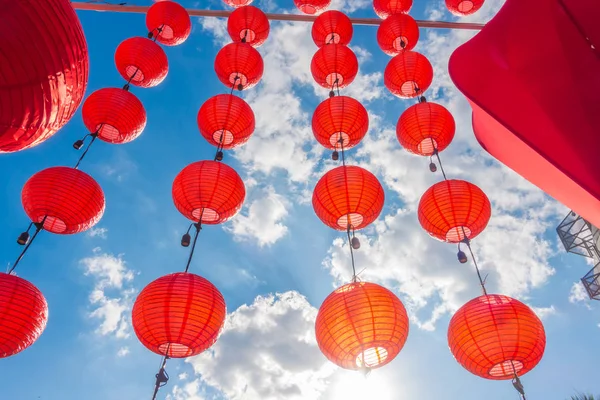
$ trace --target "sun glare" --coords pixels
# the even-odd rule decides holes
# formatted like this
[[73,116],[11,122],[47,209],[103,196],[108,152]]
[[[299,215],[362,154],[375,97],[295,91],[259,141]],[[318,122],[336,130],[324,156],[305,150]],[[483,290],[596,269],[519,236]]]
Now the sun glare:
[[363,400],[367,399],[388,400],[398,400],[398,396],[392,396],[389,383],[384,377],[376,372],[372,372],[369,376],[365,377],[359,372],[353,371],[344,371],[335,384],[334,397],[330,400]]

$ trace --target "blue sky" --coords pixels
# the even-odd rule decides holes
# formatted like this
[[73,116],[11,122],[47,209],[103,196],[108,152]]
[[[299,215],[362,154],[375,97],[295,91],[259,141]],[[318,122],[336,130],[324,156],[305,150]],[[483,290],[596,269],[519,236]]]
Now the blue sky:
[[[350,153],[350,160],[377,174],[386,189],[386,206],[377,222],[360,234],[362,247],[357,253],[357,267],[363,279],[377,282],[395,291],[408,308],[412,327],[406,346],[394,362],[364,378],[335,368],[319,352],[313,335],[316,309],[335,286],[350,280],[349,256],[341,236],[319,222],[309,201],[315,183],[333,164],[311,135],[310,124],[313,109],[328,93],[313,83],[308,65],[316,49],[310,37],[310,24],[272,22],[269,40],[259,50],[265,59],[265,76],[259,85],[243,94],[257,116],[257,130],[246,146],[225,155],[225,161],[242,175],[248,192],[242,213],[225,225],[204,227],[191,270],[211,280],[223,293],[230,313],[222,336],[212,350],[192,359],[168,361],[171,379],[158,398],[171,400],[258,399],[352,400],[375,397],[381,400],[405,398],[473,400],[519,398],[509,382],[484,381],[463,370],[447,349],[446,332],[451,313],[479,292],[472,264],[458,265],[454,246],[436,242],[420,229],[415,212],[420,195],[442,176],[429,173],[426,160],[405,153],[396,142],[394,126],[402,110],[414,103],[393,98],[383,87],[382,73],[389,58],[376,46],[374,27],[356,27],[351,46],[359,57],[360,75],[344,93],[358,98],[369,110],[371,127],[365,141]],[[139,290],[159,276],[184,269],[187,253],[178,243],[188,224],[171,203],[171,182],[186,164],[214,156],[214,149],[203,141],[196,124],[197,109],[209,97],[227,91],[213,72],[213,59],[225,39],[223,19],[193,19],[192,36],[181,46],[165,48],[170,66],[166,80],[154,89],[131,89],[147,109],[148,125],[140,138],[124,146],[96,143],[81,166],[104,187],[107,205],[104,217],[92,231],[72,237],[42,233],[16,272],[39,287],[48,300],[50,315],[46,331],[30,349],[0,362],[3,381],[2,399],[92,400],[150,398],[160,358],[139,344],[130,326],[130,308]],[[448,55],[472,34],[422,29],[417,50],[430,57],[436,76],[427,97],[448,106],[459,125],[454,143],[441,155],[448,175],[478,184],[491,198],[494,212],[489,227],[473,243],[484,274],[488,274],[488,290],[514,296],[536,308],[544,322],[548,340],[544,360],[522,379],[529,398],[562,399],[577,391],[596,391],[599,323],[598,307],[586,300],[576,282],[590,268],[585,259],[564,253],[553,230],[568,210],[490,158],[474,140],[467,101],[452,86],[447,73]],[[44,144],[24,152],[0,155],[0,222],[0,261],[7,267],[21,251],[14,239],[29,224],[20,204],[20,190],[27,179],[37,171],[54,165],[74,165],[79,155],[70,145],[86,133],[79,110],[66,127]],[[91,68],[87,94],[103,87],[119,87],[124,83],[114,67],[113,54],[120,41],[145,32],[144,15],[84,12],[78,12],[88,41]],[[443,9],[442,0],[417,1],[410,15],[418,19],[453,19]],[[374,17],[369,0],[337,0],[333,6],[355,16]],[[254,4],[270,12],[295,12],[292,1],[265,0]],[[502,1],[489,2],[471,21],[488,20]],[[186,6],[219,9],[225,6],[214,0],[208,3],[181,1]]]

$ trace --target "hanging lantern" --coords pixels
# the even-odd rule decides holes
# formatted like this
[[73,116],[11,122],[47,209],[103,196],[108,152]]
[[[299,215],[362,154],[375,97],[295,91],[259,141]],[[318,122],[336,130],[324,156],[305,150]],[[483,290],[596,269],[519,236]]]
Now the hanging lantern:
[[368,114],[366,110],[362,104],[353,98],[345,96],[336,96],[325,100],[317,106],[312,119],[312,127],[313,133],[318,142],[329,149],[335,150],[348,149],[357,145],[367,133],[369,125]]
[[252,0],[223,0],[225,4],[226,4],[231,7],[236,8],[246,6],[252,3],[254,1]]
[[52,167],[41,171],[32,176],[25,184],[22,190],[22,204],[27,215],[35,223],[43,223],[43,229],[55,234],[73,234],[85,231],[94,226],[102,217],[105,207],[105,199],[102,189],[92,177],[81,171],[70,167]]
[[344,231],[349,228],[355,230],[362,229],[377,219],[382,210],[384,202],[384,192],[382,186],[374,175],[365,169],[355,166],[340,166],[329,171],[318,182],[314,190],[312,200],[314,211],[323,223],[334,229]]
[[312,15],[321,13],[329,7],[331,0],[294,0],[294,3],[299,10],[305,14]]
[[432,82],[433,78],[433,70],[431,65],[427,58],[419,53],[411,51],[404,51],[391,59],[384,71],[384,84],[391,93],[401,98],[413,98],[421,95],[428,89]]
[[250,45],[245,43],[230,43],[222,48],[217,54],[214,65],[215,71],[220,81],[228,87],[240,90],[251,88],[257,84],[262,77],[264,67],[262,58],[259,52]]
[[475,185],[463,180],[447,180],[435,184],[424,193],[418,206],[418,218],[421,225],[430,235],[442,241],[453,243],[458,243],[465,238],[472,239],[481,233],[485,228],[491,216],[491,206],[489,200],[483,191]]
[[409,152],[423,156],[429,156],[433,155],[435,150],[442,151],[450,144],[454,137],[456,127],[454,119],[451,113],[445,108],[439,104],[427,102],[421,102],[406,109],[401,115],[397,124],[396,131],[398,140],[403,147]]
[[385,19],[395,14],[404,13],[408,13],[413,5],[413,0],[373,0],[373,6],[376,13],[381,19]]
[[92,93],[85,101],[82,108],[82,113],[83,121],[89,131],[93,133],[97,132],[98,138],[109,143],[119,144],[129,142],[135,139],[141,134],[145,127],[146,123],[146,112],[140,100],[134,95],[128,91],[118,88],[103,88]]
[[353,26],[348,16],[341,12],[336,10],[331,10],[323,13],[316,18],[312,26],[312,37],[315,44],[319,47],[329,44],[333,44],[348,45],[352,39],[353,33]]
[[200,131],[203,137],[210,143],[215,146],[220,146],[224,149],[230,149],[246,143],[254,131],[255,127],[255,118],[252,110],[248,104],[242,99],[236,96],[227,94],[221,94],[210,98],[202,105],[199,111],[197,120]]
[[470,301],[458,310],[451,320],[448,331],[448,341],[451,352],[459,363],[467,370],[473,374],[487,379],[498,380],[514,379],[515,375],[522,376],[534,368],[542,358],[545,349],[546,339],[543,324],[534,312],[527,306],[519,301],[503,295],[483,295]]
[[204,278],[191,273],[179,272],[160,277],[149,284],[141,291],[133,306],[132,313],[132,322],[133,328],[140,342],[151,351],[160,355],[175,358],[181,358],[193,356],[201,353],[211,347],[216,341],[225,321],[226,313],[226,306],[223,296],[213,284]]
[[343,45],[331,44],[318,49],[311,61],[311,72],[315,81],[321,86],[328,89],[339,88],[343,88],[349,85],[356,77],[358,70],[358,62],[356,56],[351,49]]
[[85,37],[78,18],[68,0],[48,0],[36,3],[34,11],[31,2],[22,0],[2,1],[2,21],[0,25],[0,105],[0,153],[14,152],[33,147],[48,139],[70,120],[83,99],[88,80],[89,57]]
[[234,42],[241,42],[246,43],[256,48],[263,44],[268,37],[270,30],[270,26],[269,21],[264,13],[259,8],[252,6],[243,6],[233,11],[228,18],[227,27],[229,35]]
[[389,55],[394,56],[404,51],[412,50],[417,44],[419,37],[419,28],[415,20],[410,16],[406,14],[394,14],[382,21],[377,31],[377,41],[382,51]]
[[168,46],[173,46],[181,44],[189,37],[191,30],[191,21],[188,12],[179,4],[173,1],[163,1],[154,3],[148,10],[146,16],[146,25],[148,29],[150,38],[157,37],[157,41]]
[[320,307],[316,320],[315,328],[317,342],[322,353],[333,363],[343,368],[353,370],[378,368],[391,362],[399,353],[405,344],[409,330],[409,323],[407,313],[401,301],[391,291],[374,283],[362,282],[353,282],[340,287],[328,296]]
[[473,14],[479,10],[484,4],[484,0],[445,0],[448,10],[453,14],[459,16],[465,16]]
[[123,78],[136,86],[147,88],[156,86],[164,80],[168,72],[168,62],[167,57],[163,49],[157,44],[150,39],[139,37],[134,37],[125,40],[118,46],[115,55],[115,61],[117,69]]

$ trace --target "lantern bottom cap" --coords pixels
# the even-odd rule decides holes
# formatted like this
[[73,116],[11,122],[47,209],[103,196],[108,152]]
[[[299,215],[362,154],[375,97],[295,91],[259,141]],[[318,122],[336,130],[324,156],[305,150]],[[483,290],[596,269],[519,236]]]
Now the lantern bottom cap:
[[495,378],[501,378],[510,379],[514,377],[515,373],[518,374],[524,367],[521,361],[514,360],[506,360],[496,364],[489,370],[489,375]]
[[188,357],[194,355],[194,351],[186,345],[180,343],[172,342],[165,342],[158,347],[158,353],[164,356],[168,356],[171,358],[183,358]]
[[388,357],[388,352],[385,347],[380,346],[376,346],[367,349],[359,354],[356,358],[356,363],[357,367],[361,368],[362,367],[373,368],[378,366],[385,362]]

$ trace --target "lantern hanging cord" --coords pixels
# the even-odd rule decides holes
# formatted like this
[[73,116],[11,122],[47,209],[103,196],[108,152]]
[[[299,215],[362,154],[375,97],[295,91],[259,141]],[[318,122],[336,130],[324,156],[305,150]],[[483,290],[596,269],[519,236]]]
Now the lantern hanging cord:
[[472,261],[475,267],[478,278],[483,291],[484,295],[487,295],[487,291],[485,287],[485,279],[482,279],[482,277],[474,254],[471,247],[470,241],[465,232],[464,227],[460,227],[462,228],[464,238],[461,242],[465,244],[468,248],[471,256]]
[[189,269],[194,253],[198,237],[200,232],[202,228],[201,223],[204,210],[204,208],[203,207],[198,221],[199,222],[191,224],[196,228],[196,231],[192,246],[186,266],[185,271],[187,273]]
[[[157,43],[156,42],[158,38],[161,34],[165,25],[166,24],[163,24],[159,27],[154,29],[148,33],[148,37],[153,39],[153,42]],[[157,31],[157,34],[155,35],[154,36],[154,31]]]
[[440,158],[438,149],[437,148],[436,144],[433,139],[433,138],[430,137],[431,143],[433,147],[433,155],[435,155],[437,159],[440,166],[440,169],[443,175],[444,179],[444,180],[448,180],[444,170],[443,165]]
[[[167,360],[169,359],[168,355],[166,355],[165,355],[161,363],[161,366],[158,372],[155,376],[156,380],[155,382],[155,386],[152,398],[152,400],[156,400],[156,397],[160,388],[166,385],[169,379],[169,375],[167,373],[165,369]],[[168,350],[171,344],[167,348],[167,354],[168,354]]]
[[[347,230],[348,246],[349,244],[351,258],[352,272],[353,270],[352,282],[356,282],[357,278],[355,266],[355,261],[353,252],[352,241],[350,234],[350,231],[352,227],[348,220]],[[353,231],[353,235],[354,237],[354,233]]]
[[16,268],[33,242],[39,233],[43,230],[43,226],[46,220],[47,216],[45,216],[40,223],[31,222],[27,230],[28,233],[32,226],[36,226],[36,230],[31,238],[27,243],[21,253],[13,264],[13,266],[9,269],[8,274],[10,275]]
[[90,148],[98,136],[99,131],[102,127],[105,124],[101,124],[97,131],[88,135],[93,138],[92,139],[88,144],[85,150],[80,157],[74,167],[74,169],[78,169],[79,166],[82,161],[88,152]]
[[137,67],[133,74],[130,77],[127,82],[123,87],[123,90],[129,91],[130,87],[130,85],[131,81],[135,78],[137,74],[140,70],[140,69],[141,68]]
[[527,400],[526,397],[523,384],[522,384],[520,379],[518,375],[513,361],[511,359],[511,365],[513,370],[514,376],[512,383],[514,387],[519,393],[522,399],[523,400]]

